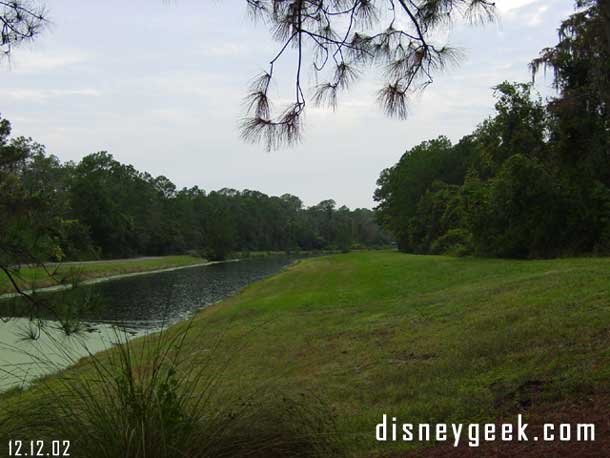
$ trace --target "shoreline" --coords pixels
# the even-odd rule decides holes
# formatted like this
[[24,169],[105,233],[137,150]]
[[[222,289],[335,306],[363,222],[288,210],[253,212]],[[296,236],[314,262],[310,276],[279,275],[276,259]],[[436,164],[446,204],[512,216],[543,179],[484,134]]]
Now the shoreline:
[[[216,264],[241,261],[239,259],[231,259],[223,261],[209,261],[201,263],[163,268],[154,270],[145,270],[137,272],[131,272],[95,278],[80,282],[81,285],[92,285],[110,281],[133,277],[174,271],[191,268],[207,266]],[[43,287],[33,290],[31,289],[22,291],[27,294],[31,294],[34,292],[54,292],[69,289],[73,286],[69,284],[57,285]],[[0,294],[0,300],[13,298],[21,296],[21,294],[17,292]]]
[[[528,261],[408,255],[390,251],[368,252],[299,260],[285,269],[199,311],[188,324],[180,321],[167,329],[170,340],[184,330],[184,359],[178,377],[187,377],[191,367],[207,367],[212,371],[222,369],[222,384],[231,394],[245,384],[260,381],[278,382],[278,389],[291,386],[302,392],[319,392],[335,410],[340,433],[349,432],[356,438],[354,446],[370,455],[416,457],[399,447],[384,449],[368,435],[379,419],[378,412],[388,411],[424,424],[431,415],[441,417],[449,406],[463,413],[465,422],[491,421],[519,410],[514,400],[532,401],[532,408],[553,418],[583,396],[592,397],[605,393],[608,386],[603,364],[606,360],[604,333],[607,329],[607,275],[610,258],[586,258]],[[19,390],[0,392],[0,399],[17,409],[35,402],[46,387],[74,374],[96,378],[85,358],[65,369],[46,375]],[[157,343],[156,333],[131,340],[138,350]],[[519,346],[514,343],[525,341],[535,334],[537,345]],[[148,368],[152,359],[138,361],[138,367]],[[441,447],[429,455],[440,456],[447,450]],[[523,391],[534,383],[535,392]],[[557,399],[568,403],[556,408]],[[376,390],[369,389],[374,380]]]

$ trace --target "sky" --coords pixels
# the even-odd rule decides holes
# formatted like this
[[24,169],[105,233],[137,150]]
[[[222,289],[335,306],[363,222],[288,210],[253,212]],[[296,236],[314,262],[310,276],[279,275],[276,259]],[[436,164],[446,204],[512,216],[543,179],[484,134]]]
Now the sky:
[[[458,67],[436,77],[433,85],[411,102],[408,120],[387,119],[375,101],[381,81],[379,74],[365,75],[347,94],[340,97],[337,111],[308,106],[303,141],[298,146],[269,152],[261,145],[244,144],[239,135],[239,121],[244,113],[243,99],[251,79],[262,71],[278,49],[264,25],[251,22],[243,0],[109,0],[102,2],[75,0],[47,0],[52,25],[34,42],[15,49],[9,61],[0,62],[0,115],[12,122],[14,135],[30,136],[63,161],[79,161],[84,155],[107,150],[115,159],[155,175],[165,175],[180,188],[196,185],[208,191],[224,187],[257,190],[270,195],[295,194],[308,206],[330,198],[351,208],[375,206],[372,197],[380,171],[394,164],[409,147],[443,134],[455,142],[472,131],[478,123],[493,113],[492,87],[505,80],[526,82],[531,80],[527,65],[542,48],[556,44],[558,24],[573,11],[572,0],[496,0],[500,16],[496,23],[479,26],[458,23],[440,38],[462,49],[465,58]],[[280,76],[289,81],[292,75],[291,55],[279,68]],[[545,96],[552,95],[549,78],[537,81],[537,89]],[[283,99],[280,85],[277,96]]]

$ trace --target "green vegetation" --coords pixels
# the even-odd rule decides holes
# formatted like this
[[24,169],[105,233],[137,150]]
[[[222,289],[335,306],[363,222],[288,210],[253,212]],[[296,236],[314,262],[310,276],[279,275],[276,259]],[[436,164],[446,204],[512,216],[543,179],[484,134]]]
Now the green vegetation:
[[[606,343],[610,318],[610,258],[594,258],[523,261],[408,255],[392,251],[350,253],[304,260],[283,273],[250,286],[241,293],[201,313],[189,324],[183,323],[171,329],[169,335],[190,327],[181,356],[218,374],[218,383],[231,392],[261,383],[273,390],[300,390],[328,398],[335,412],[342,437],[352,444],[354,455],[371,456],[367,452],[382,449],[374,440],[374,426],[386,412],[412,423],[491,420],[542,405],[610,389],[610,351]],[[155,338],[145,338],[137,343],[153,342]],[[78,371],[84,371],[88,364],[81,362]]]
[[250,190],[223,189],[207,193],[197,187],[180,190],[165,176],[154,177],[129,165],[121,164],[105,151],[87,155],[77,164],[60,162],[58,158],[47,154],[43,146],[23,137],[10,138],[11,127],[8,120],[0,120],[0,265],[5,266],[63,260],[80,260],[169,255],[192,252],[212,260],[223,260],[233,251],[281,251],[334,249],[349,250],[353,245],[371,247],[388,245],[390,238],[380,230],[370,209],[349,210],[346,206],[338,208],[333,200],[325,200],[306,209],[298,197],[287,194],[277,197]]
[[532,84],[501,83],[494,89],[497,99],[495,115],[481,123],[473,133],[464,137],[455,146],[445,137],[425,142],[407,151],[396,165],[381,172],[375,196],[379,221],[395,235],[401,250],[414,253],[465,254],[518,258],[541,258],[594,253],[600,255],[610,255],[610,42],[608,35],[610,16],[608,2],[578,0],[576,13],[561,24],[558,45],[542,51],[541,56],[532,63],[534,73],[541,67],[552,67],[559,96],[545,103],[532,97]]
[[[78,163],[62,163],[30,138],[10,138],[10,123],[0,120],[0,292],[132,272],[196,264],[203,258],[219,261],[239,252],[330,250],[344,253],[302,261],[281,274],[256,284],[163,333],[134,340],[84,360],[23,390],[0,394],[0,444],[11,438],[68,438],[75,441],[73,456],[126,455],[133,458],[178,456],[334,458],[346,453],[362,457],[387,451],[374,440],[375,427],[384,413],[412,423],[487,422],[610,390],[610,257],[560,259],[564,256],[610,254],[610,2],[599,0],[576,0],[577,11],[560,25],[559,42],[531,63],[534,76],[541,67],[552,67],[558,96],[545,102],[534,97],[531,84],[504,82],[495,87],[496,113],[454,145],[444,136],[413,147],[378,179],[377,210],[338,208],[332,199],[307,208],[296,195],[268,196],[257,191],[225,189],[208,193],[196,187],[180,190],[164,176],[154,177],[101,152],[86,156]],[[395,13],[408,16],[416,36],[390,27],[369,37],[361,32],[386,20],[375,15],[387,2],[355,0],[347,10],[343,2],[247,2],[259,16],[267,17],[284,45],[276,59],[293,43],[300,52],[303,38],[312,38],[325,53],[335,47],[336,76],[317,88],[315,100],[335,104],[338,90],[346,89],[357,73],[340,51],[348,44],[353,64],[386,64],[389,78],[378,97],[388,114],[405,117],[407,96],[432,82],[431,72],[452,59],[452,49],[428,44],[428,34],[460,13],[493,15],[492,3],[482,0],[397,2]],[[305,98],[300,86],[301,56],[299,51],[295,103],[276,119],[270,111],[267,90],[272,77],[271,70],[253,84],[243,134],[246,139],[266,141],[269,148],[298,141]],[[28,294],[32,341],[44,330],[41,307],[53,313],[68,338],[74,338],[86,299],[57,305]],[[166,255],[180,253],[195,255],[73,265],[61,264],[54,273],[51,261]],[[354,248],[374,248],[392,243],[384,228],[393,234],[401,251],[450,256],[422,256],[386,251],[348,252]],[[349,33],[340,41],[328,38],[347,14]],[[19,26],[24,17],[11,15],[20,1],[0,14]],[[7,35],[0,47],[35,36]],[[557,258],[524,261],[498,258]]]
[[[82,281],[131,273],[152,271],[199,264],[206,262],[206,260],[198,257],[183,255],[185,256],[166,256],[154,258],[141,258],[107,261],[79,262],[54,265],[48,265],[44,268],[40,266],[20,267],[13,277],[17,282],[20,288],[38,288],[57,285],[75,279]],[[0,271],[0,293],[6,293],[15,291],[9,279],[4,273]]]
[[[378,92],[378,101],[386,115],[403,119],[407,117],[407,104],[415,94],[424,90],[432,83],[437,72],[462,60],[460,51],[439,39],[439,31],[452,25],[457,20],[482,23],[495,20],[495,2],[484,0],[422,0],[418,1],[370,0],[327,0],[288,2],[281,0],[247,0],[250,15],[268,26],[274,39],[278,41],[278,49],[269,62],[267,70],[259,74],[251,84],[245,102],[248,116],[242,121],[242,138],[247,141],[263,143],[269,150],[285,145],[294,145],[300,140],[304,123],[303,116],[309,103],[335,108],[354,82],[373,68],[381,70],[382,80]],[[298,50],[293,76],[296,89],[294,98],[278,110],[272,101],[273,89],[280,77],[274,67],[292,47]],[[305,86],[305,69],[308,65],[314,68],[316,84],[310,93]]]
[[[65,322],[64,306],[30,296],[27,291],[46,286],[71,285],[94,278],[199,263],[198,257],[215,261],[227,259],[235,253],[270,252],[348,251],[355,248],[388,246],[392,240],[377,224],[372,210],[337,208],[334,200],[325,200],[306,209],[298,197],[286,194],[280,197],[268,196],[258,191],[225,189],[208,193],[196,187],[178,191],[173,183],[163,176],[155,177],[118,162],[106,151],[86,156],[77,164],[60,162],[55,156],[47,155],[44,147],[27,137],[10,138],[11,124],[0,117],[0,294],[10,292],[25,296],[32,318],[42,313]],[[139,256],[168,256],[160,260],[90,264],[80,267],[66,261],[129,258]]]
[[210,370],[210,364],[195,364],[192,358],[185,358],[184,340],[186,332],[168,334],[162,333],[149,338],[144,345],[132,342],[117,334],[117,347],[111,352],[91,357],[65,377],[50,379],[16,404],[5,405],[0,417],[0,438],[3,444],[18,438],[34,437],[47,439],[49,443],[59,437],[70,456],[78,458],[167,458],[179,456],[194,458],[239,458],[243,457],[278,458],[339,458],[345,455],[341,446],[335,423],[325,404],[315,397],[302,392],[279,392],[260,385],[235,388],[219,383],[219,372]]

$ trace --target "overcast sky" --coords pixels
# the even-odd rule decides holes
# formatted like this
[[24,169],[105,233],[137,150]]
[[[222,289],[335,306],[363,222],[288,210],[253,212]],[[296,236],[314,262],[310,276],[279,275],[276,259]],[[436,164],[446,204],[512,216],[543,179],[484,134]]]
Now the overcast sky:
[[[109,0],[102,2],[75,0],[48,0],[53,25],[35,43],[15,50],[9,67],[1,67],[0,114],[13,123],[13,134],[31,136],[62,160],[78,160],[85,155],[105,149],[118,160],[155,175],[165,175],[180,187],[197,185],[207,191],[224,187],[259,190],[271,195],[296,194],[309,206],[329,197],[351,207],[372,207],[375,182],[381,170],[394,164],[408,147],[442,134],[457,142],[493,111],[492,86],[504,80],[529,81],[527,63],[544,47],[556,43],[558,23],[572,11],[572,0],[498,0],[500,23],[477,27],[458,25],[449,32],[449,43],[464,49],[466,58],[461,66],[437,78],[434,84],[412,104],[408,121],[386,119],[374,101],[380,78],[374,74],[358,83],[336,112],[308,107],[304,140],[300,146],[272,152],[241,142],[237,125],[242,112],[242,100],[251,78],[264,69],[278,45],[271,41],[264,26],[251,23],[245,10],[245,0]],[[549,80],[538,83],[539,90],[549,95]]]

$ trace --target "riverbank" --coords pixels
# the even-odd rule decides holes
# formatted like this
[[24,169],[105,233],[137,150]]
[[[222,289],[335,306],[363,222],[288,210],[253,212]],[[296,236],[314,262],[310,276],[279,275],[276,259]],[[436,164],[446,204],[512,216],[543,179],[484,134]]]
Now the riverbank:
[[[169,256],[146,258],[140,258],[78,262],[72,262],[60,264],[49,264],[45,270],[41,267],[22,267],[15,276],[19,287],[28,290],[33,287],[37,289],[58,287],[58,289],[63,288],[62,284],[70,283],[70,278],[78,278],[79,282],[91,283],[95,280],[120,278],[126,275],[157,272],[175,268],[204,265],[208,262],[202,258],[183,255],[185,256]],[[14,293],[14,289],[5,273],[0,271],[0,295]]]
[[[610,351],[607,344],[610,325],[609,258],[520,261],[407,255],[395,252],[361,252],[303,260],[280,274],[251,285],[241,293],[201,312],[191,323],[183,352],[193,365],[206,361],[227,389],[263,382],[276,388],[293,387],[322,395],[332,403],[341,431],[359,457],[405,448],[404,444],[381,445],[374,440],[375,426],[386,413],[406,423],[485,422],[566,404],[610,392]],[[187,323],[172,327],[172,333],[186,329]],[[81,361],[77,370],[82,374],[87,364]],[[18,403],[15,392],[9,400]],[[137,341],[144,345],[150,338]]]
[[[33,266],[23,266],[15,273],[14,277],[20,289],[26,292],[31,292],[32,287],[37,290],[50,292],[67,288],[71,286],[71,279],[77,279],[80,284],[93,284],[138,275],[159,273],[176,269],[204,266],[222,262],[233,262],[242,259],[256,258],[272,256],[285,256],[291,254],[298,256],[318,256],[340,253],[336,250],[317,250],[303,251],[288,253],[284,251],[258,251],[233,253],[226,261],[209,261],[198,256],[183,255],[144,257],[90,261],[73,261],[61,263],[47,263],[45,267]],[[0,299],[14,297],[18,295],[6,274],[0,271]]]
[[343,253],[339,250],[332,250],[314,250],[270,251],[240,251],[232,253],[229,257],[229,259],[241,259],[272,256],[284,256],[289,255],[306,257],[309,256],[318,256],[338,254]]

